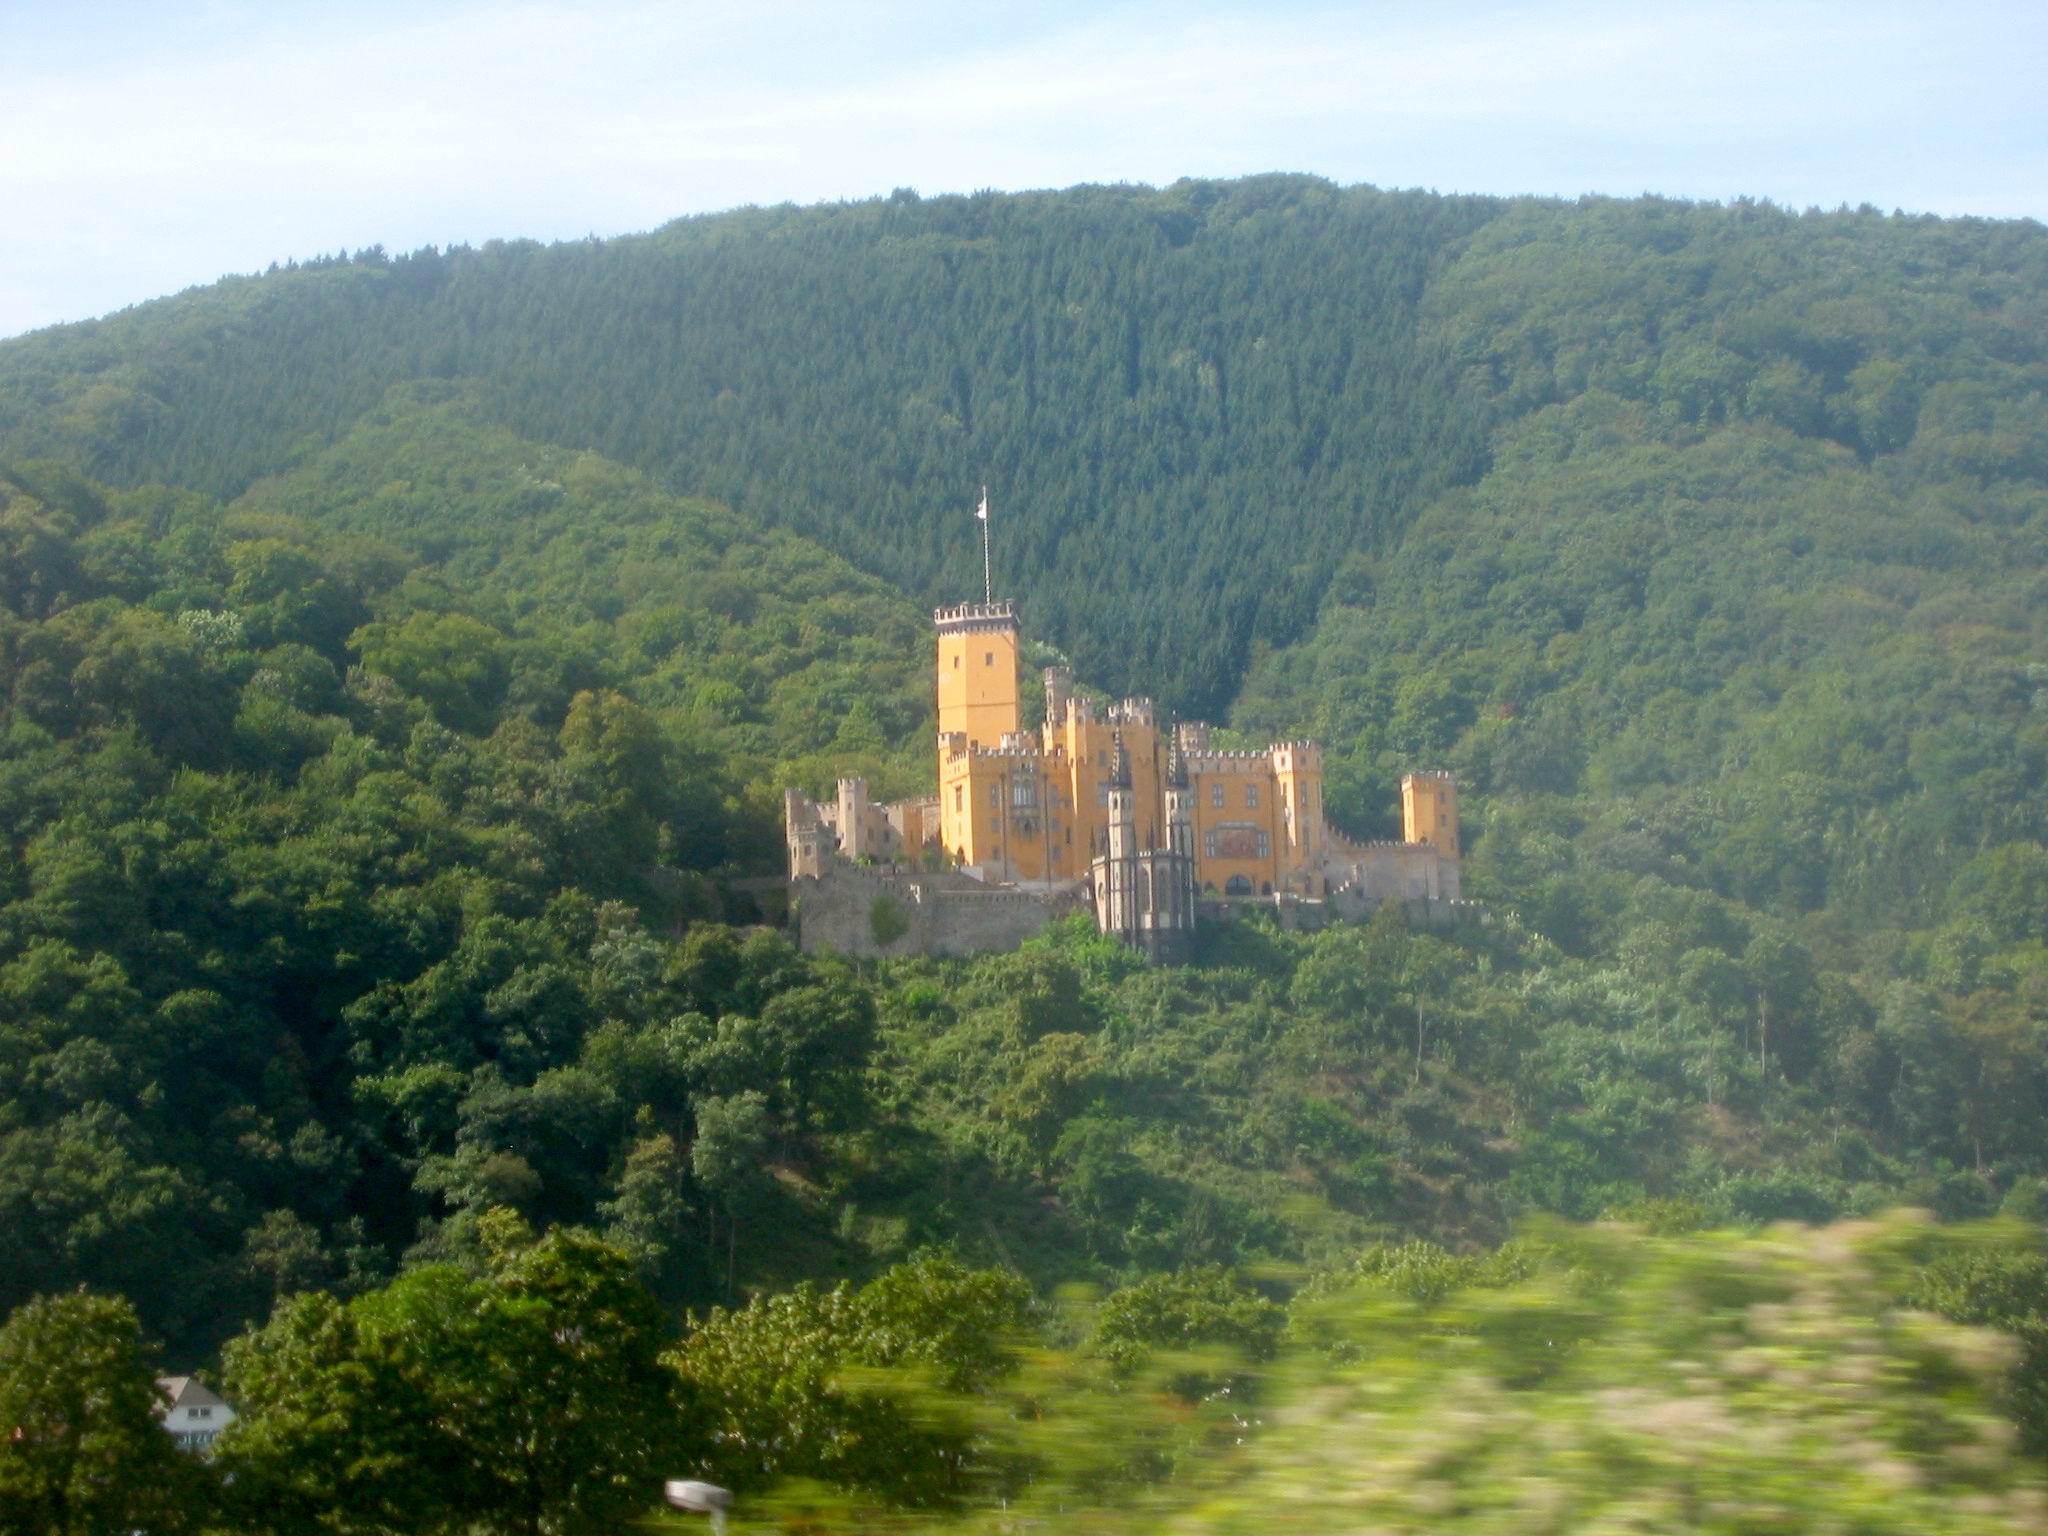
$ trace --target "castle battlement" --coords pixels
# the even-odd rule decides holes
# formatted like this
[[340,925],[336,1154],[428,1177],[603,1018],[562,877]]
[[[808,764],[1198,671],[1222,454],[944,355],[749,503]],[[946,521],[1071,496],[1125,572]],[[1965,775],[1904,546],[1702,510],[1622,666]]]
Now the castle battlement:
[[1152,699],[1145,697],[1130,697],[1110,705],[1107,712],[1108,723],[1120,725],[1130,724],[1153,726],[1156,720],[1156,706]]
[[941,633],[990,628],[1013,629],[1017,626],[1014,600],[1004,599],[981,603],[969,603],[934,609],[934,625]]

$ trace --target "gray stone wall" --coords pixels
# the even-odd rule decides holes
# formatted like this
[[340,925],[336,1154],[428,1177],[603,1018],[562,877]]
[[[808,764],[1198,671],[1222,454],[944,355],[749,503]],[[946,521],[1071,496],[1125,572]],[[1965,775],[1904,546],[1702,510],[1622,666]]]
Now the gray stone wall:
[[1012,950],[1059,918],[1086,905],[1078,888],[1046,894],[1009,888],[992,888],[958,875],[923,875],[834,864],[817,877],[796,879],[790,885],[800,946],[806,953],[826,949],[854,957],[915,955],[956,956]]

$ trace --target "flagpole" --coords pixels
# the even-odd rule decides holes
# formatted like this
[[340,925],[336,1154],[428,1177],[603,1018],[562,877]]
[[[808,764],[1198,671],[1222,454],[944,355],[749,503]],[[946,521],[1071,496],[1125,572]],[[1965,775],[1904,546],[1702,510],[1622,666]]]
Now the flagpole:
[[990,550],[989,510],[987,488],[984,484],[977,516],[983,525],[984,551],[985,603],[992,606],[992,570]]

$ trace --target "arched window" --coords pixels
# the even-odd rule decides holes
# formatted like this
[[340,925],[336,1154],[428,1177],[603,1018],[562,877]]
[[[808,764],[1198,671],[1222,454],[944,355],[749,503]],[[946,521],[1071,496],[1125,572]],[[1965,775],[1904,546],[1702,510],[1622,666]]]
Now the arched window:
[[1271,896],[1273,893],[1273,888],[1270,882],[1262,882],[1260,888],[1260,894],[1263,896]]
[[1242,875],[1232,875],[1227,879],[1224,889],[1225,896],[1248,896],[1252,894],[1253,886],[1249,878]]

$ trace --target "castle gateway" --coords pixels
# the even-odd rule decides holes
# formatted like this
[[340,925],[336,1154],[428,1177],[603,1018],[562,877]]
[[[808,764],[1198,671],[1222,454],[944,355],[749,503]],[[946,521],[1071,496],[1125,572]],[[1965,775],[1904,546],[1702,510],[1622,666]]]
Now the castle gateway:
[[1245,907],[1267,905],[1294,923],[1361,917],[1387,899],[1406,902],[1425,920],[1443,921],[1460,904],[1456,789],[1448,773],[1410,773],[1401,781],[1401,841],[1354,843],[1323,822],[1322,752],[1312,741],[1281,742],[1260,751],[1214,751],[1206,724],[1163,725],[1151,699],[1133,698],[1101,708],[1077,694],[1064,668],[1046,670],[1044,719],[1028,730],[1020,717],[1020,630],[1012,602],[997,600],[937,609],[937,796],[889,804],[870,803],[864,780],[840,780],[836,798],[820,806],[792,789],[785,804],[793,906],[803,946],[852,953],[968,953],[1010,948],[1068,910],[1088,908],[1101,927],[1164,961],[1184,954],[1198,915],[1222,919]]

